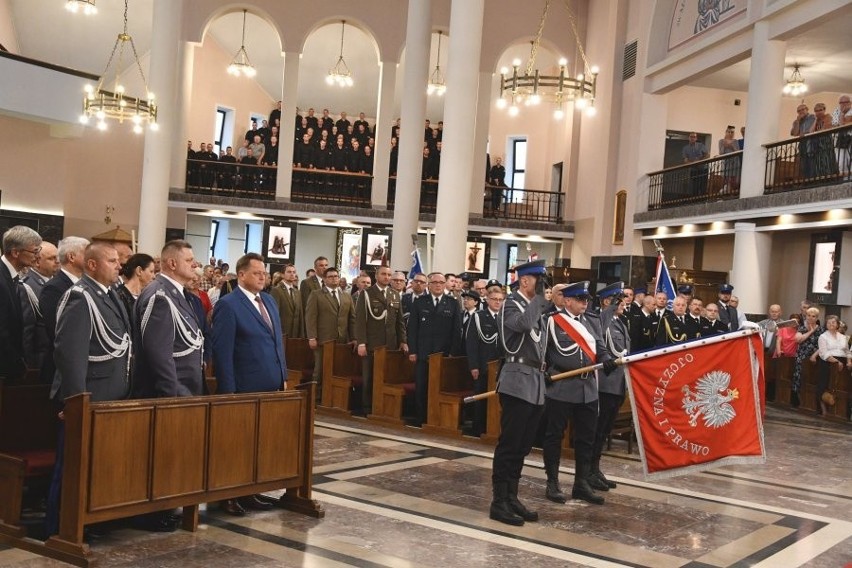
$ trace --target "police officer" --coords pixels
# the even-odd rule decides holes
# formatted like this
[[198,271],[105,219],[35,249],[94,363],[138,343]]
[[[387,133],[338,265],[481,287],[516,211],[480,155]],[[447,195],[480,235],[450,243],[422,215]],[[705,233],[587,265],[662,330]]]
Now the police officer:
[[[589,483],[594,489],[605,491],[616,487],[616,483],[607,479],[600,469],[600,463],[603,447],[613,427],[616,418],[625,398],[625,381],[624,368],[619,366],[609,373],[599,373],[599,410]],[[623,294],[623,282],[617,282],[601,290],[598,295],[602,300],[609,298],[608,306],[602,310],[601,317],[603,332],[603,342],[609,355],[616,359],[628,354],[630,347],[630,342],[628,330],[624,320],[623,314],[629,302]]]
[[718,305],[719,320],[728,328],[724,331],[736,331],[739,327],[739,316],[736,308],[730,305],[731,297],[734,288],[732,284],[724,283],[720,285],[718,295]]
[[677,296],[672,303],[672,310],[665,312],[658,327],[656,342],[656,346],[662,346],[685,342],[690,338],[685,318],[686,310],[686,298],[683,296]]
[[[554,382],[547,387],[545,411],[546,426],[543,447],[543,454],[547,479],[546,497],[551,501],[563,503],[567,500],[558,483],[558,478],[563,436],[569,420],[573,420],[575,459],[576,470],[572,498],[583,500],[593,504],[603,504],[605,499],[596,493],[589,483],[591,471],[598,411],[598,381],[595,371],[575,377]],[[582,368],[597,363],[604,363],[604,372],[612,372],[617,366],[612,357],[607,351],[590,318],[584,315],[590,298],[588,281],[571,284],[561,291],[566,300],[564,311],[558,311],[546,320],[544,338],[547,369],[551,375]]]
[[[488,362],[500,358],[503,354],[499,344],[498,336],[497,317],[504,302],[504,292],[500,289],[494,289],[486,293],[486,308],[480,310],[474,314],[468,326],[466,337],[466,350],[468,367],[473,379],[475,395],[487,391],[487,384]],[[482,400],[474,403],[473,435],[479,437],[486,429],[487,402]]]
[[521,526],[526,521],[537,521],[538,514],[527,509],[518,499],[518,487],[524,460],[531,450],[545,402],[545,375],[543,369],[542,332],[542,314],[548,304],[544,297],[546,282],[545,260],[540,259],[516,266],[514,270],[517,277],[518,288],[507,297],[497,319],[500,341],[506,357],[498,379],[497,389],[501,406],[501,432],[494,452],[492,476],[493,499],[490,508],[490,518],[510,525]]

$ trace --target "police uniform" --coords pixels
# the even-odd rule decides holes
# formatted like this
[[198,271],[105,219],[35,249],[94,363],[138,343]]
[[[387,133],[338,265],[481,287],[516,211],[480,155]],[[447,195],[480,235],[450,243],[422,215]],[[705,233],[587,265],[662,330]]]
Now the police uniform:
[[701,327],[705,318],[700,316],[696,317],[689,313],[687,313],[684,317],[688,339],[693,339],[701,337]]
[[[717,303],[719,310],[719,319],[726,327],[725,332],[730,331],[736,331],[739,327],[739,316],[736,308],[728,305],[720,299]],[[719,290],[720,297],[723,294],[731,294],[734,288],[733,285],[725,283],[720,285]]]
[[[465,344],[469,371],[478,370],[478,377],[474,382],[474,394],[486,393],[488,380],[488,362],[502,357],[502,350],[499,344],[499,337],[497,323],[497,315],[486,308],[475,313],[471,319],[466,333]],[[478,437],[486,430],[487,404],[485,400],[474,402],[473,435]]]
[[715,335],[726,333],[729,331],[728,326],[718,319],[712,321],[706,318],[702,318],[702,324],[700,328],[700,337],[709,337]]
[[[579,376],[553,382],[547,387],[545,412],[546,426],[543,447],[543,454],[547,479],[546,497],[552,501],[564,503],[566,499],[558,484],[558,473],[562,448],[562,441],[569,419],[573,421],[575,460],[576,470],[572,497],[596,504],[603,504],[603,498],[596,494],[589,483],[598,413],[598,382],[597,373],[593,371]],[[545,353],[548,372],[553,375],[612,360],[604,346],[593,319],[582,314],[572,314],[567,310],[554,313],[546,320],[544,332]],[[561,291],[566,298],[589,298],[589,282],[573,283]],[[577,341],[585,343],[585,350]],[[572,329],[571,334],[564,328]]]
[[[541,316],[547,305],[542,293],[529,299],[517,289],[507,297],[497,319],[500,343],[506,357],[498,379],[497,389],[501,406],[501,432],[494,452],[492,475],[493,499],[490,509],[490,518],[512,525],[521,525],[526,521],[537,521],[538,515],[527,510],[517,499],[518,486],[525,458],[531,450],[545,404],[545,375],[543,369],[542,333]],[[514,267],[518,283],[525,276],[543,278],[545,273],[544,260],[540,259]]]
[[[599,412],[596,430],[591,471],[589,482],[593,488],[605,491],[616,487],[616,483],[608,480],[600,469],[600,463],[603,447],[611,431],[620,408],[624,402],[626,389],[624,367],[619,366],[609,373],[599,373]],[[623,292],[623,282],[619,282],[605,288],[599,292],[599,297],[613,297],[613,303],[602,311],[601,320],[603,331],[603,343],[608,354],[615,359],[622,357],[628,353],[630,348],[629,332],[622,317],[616,314],[617,306]]]

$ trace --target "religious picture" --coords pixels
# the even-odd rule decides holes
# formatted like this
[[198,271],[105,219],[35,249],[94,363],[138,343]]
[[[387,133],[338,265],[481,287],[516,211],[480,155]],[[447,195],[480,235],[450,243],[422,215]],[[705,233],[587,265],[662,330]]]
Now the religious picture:
[[366,258],[363,263],[367,265],[377,266],[388,265],[390,252],[389,247],[389,235],[379,234],[370,234],[367,236],[366,249]]
[[264,237],[263,242],[265,255],[270,264],[277,265],[281,265],[293,262],[294,258],[296,225],[294,223],[274,222],[266,222],[264,228]]
[[480,242],[467,242],[466,257],[466,267],[464,271],[480,273],[484,272],[486,251],[485,250],[485,244]]
[[362,238],[360,229],[338,229],[338,236],[337,265],[342,276],[351,282],[358,277],[361,271],[361,245]]
[[818,294],[831,294],[833,290],[833,278],[835,263],[836,242],[823,242],[815,244],[813,272],[813,278],[811,284],[811,292]]

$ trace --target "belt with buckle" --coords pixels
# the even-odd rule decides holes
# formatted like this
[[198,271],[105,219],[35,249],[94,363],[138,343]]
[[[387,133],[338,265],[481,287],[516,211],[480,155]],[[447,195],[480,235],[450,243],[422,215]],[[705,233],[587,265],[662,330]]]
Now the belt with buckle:
[[515,363],[524,365],[532,368],[537,370],[541,370],[541,362],[522,357],[512,356],[506,356],[506,363]]

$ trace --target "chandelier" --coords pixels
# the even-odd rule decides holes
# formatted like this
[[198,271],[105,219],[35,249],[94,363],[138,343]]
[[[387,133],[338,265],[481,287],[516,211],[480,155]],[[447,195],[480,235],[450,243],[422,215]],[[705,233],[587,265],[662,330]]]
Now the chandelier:
[[441,42],[442,32],[438,30],[438,36],[437,55],[435,68],[429,78],[427,89],[427,94],[432,95],[443,96],[446,91],[446,86],[444,76],[440,69],[440,65]]
[[[132,37],[127,33],[128,25],[128,0],[125,0],[123,32],[118,35],[105,69],[96,87],[86,84],[83,105],[83,113],[80,118],[80,123],[87,124],[93,116],[97,119],[97,128],[102,131],[107,129],[106,118],[115,119],[122,123],[126,120],[133,122],[133,130],[136,134],[143,132],[142,123],[147,123],[152,130],[157,130],[157,107],[154,103],[154,95],[148,91],[147,84]],[[123,68],[124,52],[128,43],[148,98],[146,100],[125,95],[125,87],[119,83],[119,72]],[[110,68],[117,55],[117,62],[113,70],[112,91],[103,90],[104,82],[109,76]]]
[[353,86],[353,81],[351,72],[343,57],[345,25],[345,20],[342,20],[340,51],[339,57],[333,68],[329,70],[326,80],[327,85],[337,85],[341,87],[349,87]]
[[244,76],[250,78],[256,76],[256,70],[251,64],[245,48],[245,31],[247,10],[243,9],[243,15],[242,34],[241,47],[235,55],[227,70],[229,74],[237,77]]
[[97,9],[95,5],[95,0],[67,0],[65,6],[68,11],[76,14],[78,11],[82,11],[84,15],[93,15],[97,13]]
[[574,77],[570,76],[567,69],[567,59],[561,58],[558,63],[559,70],[557,75],[546,75],[534,66],[551,0],[546,0],[545,5],[535,37],[531,44],[530,54],[525,70],[521,70],[521,59],[513,59],[511,75],[507,67],[502,67],[500,84],[501,94],[497,102],[498,108],[507,108],[511,117],[519,114],[520,106],[535,106],[547,101],[554,106],[554,118],[560,120],[565,116],[564,104],[572,100],[576,108],[585,109],[588,115],[594,115],[596,111],[594,106],[597,76],[599,72],[597,66],[589,66],[586,56],[578,35],[575,18],[566,0],[565,4],[578,53],[582,59],[584,72]]
[[793,71],[782,90],[785,95],[793,97],[797,97],[805,93],[808,89],[804,79],[800,71],[800,66],[796,63]]

